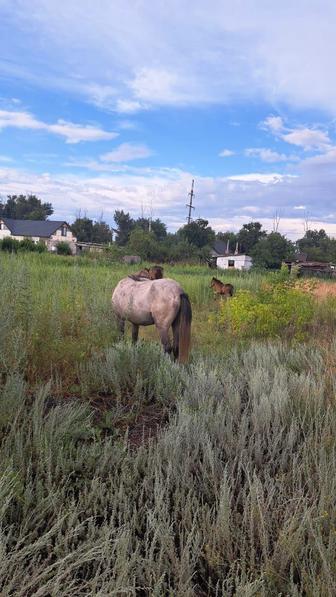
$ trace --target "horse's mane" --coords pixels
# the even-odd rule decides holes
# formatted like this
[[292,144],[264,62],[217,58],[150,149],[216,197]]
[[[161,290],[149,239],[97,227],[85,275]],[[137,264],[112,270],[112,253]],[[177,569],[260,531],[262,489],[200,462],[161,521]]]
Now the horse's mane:
[[131,274],[127,276],[129,277],[129,278],[135,281],[152,281],[147,277],[134,274]]
[[213,276],[212,280],[221,284],[223,284],[223,282],[222,282],[218,279],[214,277]]

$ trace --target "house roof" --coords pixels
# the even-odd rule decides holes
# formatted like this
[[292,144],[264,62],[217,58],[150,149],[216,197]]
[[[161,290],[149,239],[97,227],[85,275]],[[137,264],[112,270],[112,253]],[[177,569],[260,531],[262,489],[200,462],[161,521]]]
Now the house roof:
[[251,259],[253,258],[245,253],[240,253],[238,254],[234,253],[230,253],[230,254],[218,256],[221,258],[233,259],[244,258],[253,260]]
[[48,220],[44,221],[36,220],[24,220],[12,219],[4,217],[0,217],[0,218],[11,232],[14,236],[18,236],[49,237],[59,228],[64,224],[69,225],[64,221],[52,221]]
[[219,240],[215,241],[212,247],[213,251],[213,253],[215,253],[222,256],[227,254],[227,242]]

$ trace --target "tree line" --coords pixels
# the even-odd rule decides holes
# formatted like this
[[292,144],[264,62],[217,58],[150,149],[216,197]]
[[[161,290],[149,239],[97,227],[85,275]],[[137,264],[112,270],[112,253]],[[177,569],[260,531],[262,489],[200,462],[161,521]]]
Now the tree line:
[[[325,230],[307,230],[304,236],[294,243],[278,232],[267,232],[258,221],[244,224],[238,232],[215,232],[206,219],[199,218],[183,226],[174,233],[169,233],[165,223],[158,218],[153,220],[145,217],[134,218],[127,212],[116,210],[114,214],[115,228],[112,227],[101,218],[96,221],[80,214],[71,225],[72,231],[80,242],[96,243],[117,246],[121,252],[140,255],[143,259],[153,261],[187,261],[194,260],[209,261],[212,248],[217,240],[229,246],[232,253],[238,245],[238,250],[251,256],[256,266],[272,269],[279,268],[283,260],[292,258],[299,252],[306,253],[308,260],[326,261],[336,261],[336,240],[328,236]],[[54,211],[51,203],[43,203],[35,194],[27,195],[9,195],[6,201],[0,201],[0,216],[16,219],[46,220]]]

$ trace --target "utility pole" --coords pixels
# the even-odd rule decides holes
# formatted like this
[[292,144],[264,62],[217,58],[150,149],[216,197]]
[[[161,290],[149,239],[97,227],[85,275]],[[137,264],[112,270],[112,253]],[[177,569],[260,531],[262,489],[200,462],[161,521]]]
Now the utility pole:
[[190,200],[188,204],[185,205],[189,208],[189,210],[187,219],[187,223],[190,224],[192,219],[191,216],[191,210],[196,208],[193,206],[194,188],[194,178],[192,181],[191,191],[187,194],[190,198]]
[[304,215],[304,220],[303,224],[305,235],[310,229],[310,224],[309,217],[310,215],[308,211],[306,211]]
[[281,218],[280,213],[277,209],[276,211],[273,218],[273,232],[278,232],[278,230]]
[[153,202],[151,197],[149,207],[148,229],[149,233],[151,232],[152,228],[153,210]]

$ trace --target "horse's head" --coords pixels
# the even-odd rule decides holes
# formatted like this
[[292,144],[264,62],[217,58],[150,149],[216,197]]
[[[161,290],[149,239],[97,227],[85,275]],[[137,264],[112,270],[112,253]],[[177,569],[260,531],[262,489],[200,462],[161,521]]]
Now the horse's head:
[[212,277],[212,279],[210,283],[210,288],[213,288],[217,286],[215,285],[219,282],[218,281],[215,277]]
[[154,266],[149,269],[149,278],[152,280],[158,279],[162,279],[163,277],[163,268],[160,266]]

